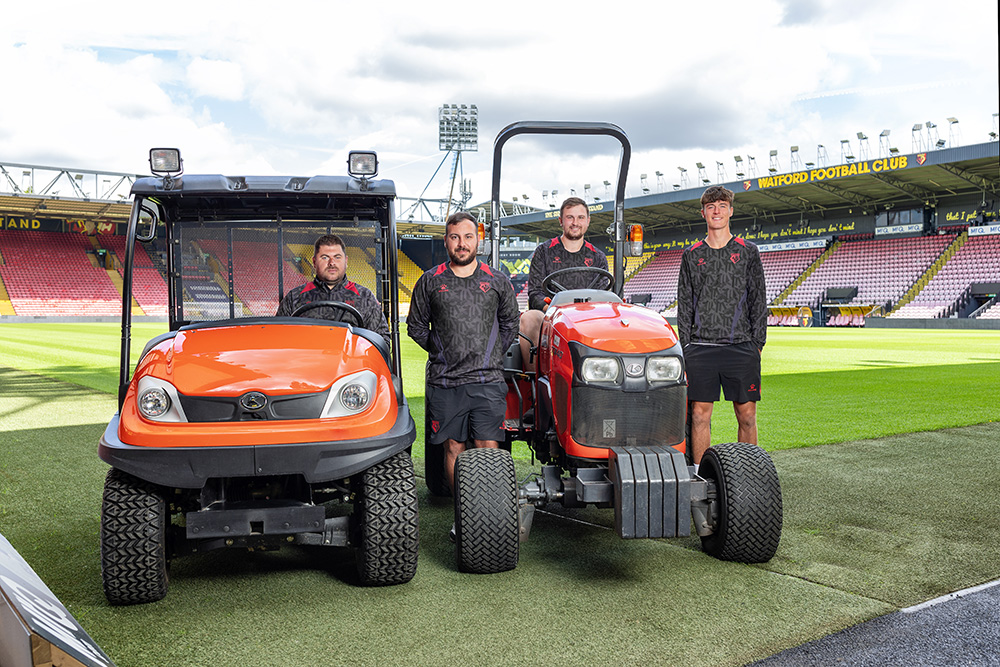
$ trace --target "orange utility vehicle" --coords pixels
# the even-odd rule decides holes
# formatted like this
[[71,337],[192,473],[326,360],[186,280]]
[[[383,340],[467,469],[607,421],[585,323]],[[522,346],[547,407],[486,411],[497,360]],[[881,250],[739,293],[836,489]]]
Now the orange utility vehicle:
[[[611,272],[589,267],[571,268],[549,274],[542,285],[551,298],[545,314],[537,347],[537,372],[523,373],[518,343],[511,346],[505,359],[508,386],[505,449],[468,449],[458,457],[455,472],[456,538],[458,567],[467,572],[489,573],[513,569],[519,560],[519,543],[528,537],[534,510],[553,502],[569,507],[595,506],[613,509],[615,529],[622,538],[666,538],[690,535],[692,523],[706,552],[725,561],[762,562],[771,559],[779,543],[782,523],[782,501],[779,481],[771,459],[763,449],[746,443],[727,443],[710,448],[697,473],[686,457],[687,386],[683,354],[672,326],[658,312],[622,301],[625,257],[642,255],[641,227],[623,223],[625,183],[631,148],[622,129],[603,123],[524,123],[511,124],[497,136],[494,148],[490,263],[498,268],[502,223],[499,192],[502,147],[510,138],[523,134],[603,135],[618,139],[622,147],[612,225],[608,229],[612,245]],[[509,451],[512,441],[525,441],[543,467],[519,486]],[[447,494],[433,448],[428,449],[426,478],[432,493]],[[573,272],[592,277],[589,289],[566,290],[560,283]]]
[[[173,557],[221,548],[267,550],[290,544],[355,548],[359,581],[370,586],[403,583],[413,578],[417,563],[417,505],[413,467],[408,451],[416,435],[400,378],[394,188],[392,181],[378,180],[375,153],[351,152],[347,176],[301,178],[182,175],[180,153],[174,149],[155,149],[149,153],[153,177],[136,180],[125,250],[119,409],[99,442],[99,455],[109,466],[101,514],[101,561],[105,597],[115,605],[160,600],[167,592],[169,563]],[[362,315],[349,302],[331,301],[307,303],[289,317],[275,317],[281,295],[313,278],[313,243],[319,236],[339,234],[350,257],[348,279],[370,288],[383,308],[392,341],[365,327]],[[147,342],[130,377],[130,336],[133,293],[159,272],[166,277],[170,331]],[[320,305],[337,320],[311,318]]]

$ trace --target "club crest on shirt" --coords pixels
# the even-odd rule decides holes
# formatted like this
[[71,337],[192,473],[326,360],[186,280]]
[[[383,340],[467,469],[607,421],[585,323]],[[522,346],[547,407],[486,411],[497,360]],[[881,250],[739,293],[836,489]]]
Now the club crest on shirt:
[[589,267],[593,265],[593,259],[591,258],[585,258],[584,263],[585,266]]
[[486,281],[481,281],[479,284],[480,290],[485,293],[489,291],[490,287],[490,283]]
[[736,252],[731,254],[730,259],[732,263],[736,264],[740,259],[740,252]]

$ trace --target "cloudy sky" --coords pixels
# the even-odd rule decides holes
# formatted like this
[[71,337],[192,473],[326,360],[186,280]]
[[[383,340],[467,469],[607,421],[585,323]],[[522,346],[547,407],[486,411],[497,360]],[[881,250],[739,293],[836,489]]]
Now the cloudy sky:
[[[993,0],[803,0],[614,3],[508,2],[211,2],[5,3],[0,15],[0,58],[4,83],[0,109],[0,161],[147,174],[150,146],[180,146],[188,173],[343,174],[349,149],[372,148],[380,153],[380,176],[396,180],[399,195],[437,197],[447,196],[449,162],[430,182],[444,155],[438,150],[437,110],[444,102],[479,106],[479,152],[463,154],[463,173],[472,185],[474,204],[489,198],[493,138],[502,127],[519,120],[613,121],[626,131],[634,148],[627,193],[639,194],[643,172],[654,191],[659,169],[668,189],[679,180],[678,166],[687,168],[692,182],[700,160],[714,182],[721,160],[729,180],[736,180],[733,155],[752,155],[766,174],[769,150],[776,149],[782,172],[791,170],[789,146],[798,144],[803,161],[815,161],[817,144],[825,144],[832,162],[839,162],[843,138],[859,153],[858,131],[864,131],[877,158],[879,132],[889,128],[892,145],[910,153],[912,125],[932,120],[941,138],[950,140],[948,117],[959,118],[956,140],[967,145],[988,140],[998,109],[998,14]],[[558,189],[561,197],[589,182],[598,197],[616,173],[618,144],[605,138],[546,140],[519,137],[505,147],[503,198],[528,194],[531,204],[540,205],[542,191]]]

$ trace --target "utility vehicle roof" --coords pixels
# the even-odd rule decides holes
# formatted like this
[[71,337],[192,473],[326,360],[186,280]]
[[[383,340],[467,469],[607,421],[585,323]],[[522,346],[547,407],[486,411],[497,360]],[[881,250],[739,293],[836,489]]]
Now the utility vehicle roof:
[[149,177],[138,179],[131,188],[132,195],[183,196],[187,194],[204,195],[332,195],[395,196],[395,186],[393,181],[385,179],[364,181],[348,176],[326,176],[300,177],[278,176],[230,176],[210,175],[182,175],[172,180],[170,190],[165,187],[168,181],[160,177]]

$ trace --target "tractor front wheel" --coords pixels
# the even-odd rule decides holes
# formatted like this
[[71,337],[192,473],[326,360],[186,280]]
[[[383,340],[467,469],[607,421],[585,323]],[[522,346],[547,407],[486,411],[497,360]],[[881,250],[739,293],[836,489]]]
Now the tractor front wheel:
[[710,510],[715,532],[702,538],[703,549],[706,553],[722,560],[750,563],[759,563],[769,561],[777,550],[782,528],[782,496],[777,472],[769,455],[758,446],[746,443],[728,443],[710,447],[702,459],[698,475],[714,483],[716,494]]
[[101,513],[101,562],[103,586],[106,597],[111,604],[120,605],[139,604],[157,601],[165,597],[168,587],[168,565],[166,535],[169,519],[164,498],[155,486],[112,467],[106,476]]
[[394,585],[410,581],[416,572],[418,552],[418,511],[415,478],[411,459],[404,451],[373,466],[361,474],[355,509],[358,536],[357,567],[362,584],[373,586]]
[[464,451],[456,460],[455,473],[455,506],[457,561],[459,569],[464,572],[482,574],[497,573],[514,569],[518,563],[519,553],[518,493],[515,470],[510,452],[503,449],[479,448]]

